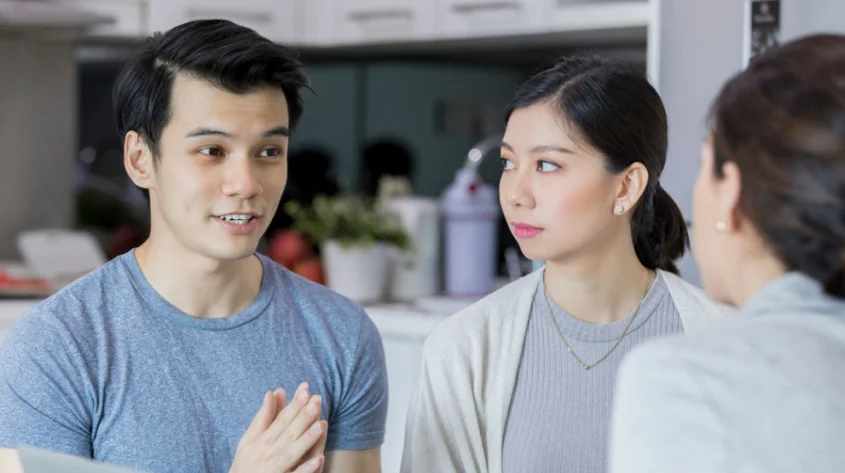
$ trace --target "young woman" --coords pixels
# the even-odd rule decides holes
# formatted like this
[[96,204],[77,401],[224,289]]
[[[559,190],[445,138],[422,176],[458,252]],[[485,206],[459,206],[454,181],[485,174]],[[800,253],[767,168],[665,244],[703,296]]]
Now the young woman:
[[554,472],[603,473],[606,468],[606,442],[617,366],[627,351],[648,338],[685,331],[720,313],[720,308],[678,277],[674,261],[683,254],[689,237],[680,210],[658,183],[667,153],[667,120],[660,97],[641,73],[625,64],[597,58],[572,58],[536,75],[521,86],[506,111],[506,130],[501,147],[503,170],[499,188],[502,210],[525,256],[547,262],[545,267],[507,286],[442,323],[427,339],[418,388],[409,410],[403,472]]
[[740,314],[721,324],[685,337],[647,344],[631,354],[621,370],[612,438],[611,471],[615,473],[738,472],[784,472],[825,473],[845,471],[845,395],[845,205],[845,36],[820,35],[799,39],[763,54],[723,88],[713,107],[711,132],[703,150],[701,168],[694,195],[694,250],[708,295],[742,309]]

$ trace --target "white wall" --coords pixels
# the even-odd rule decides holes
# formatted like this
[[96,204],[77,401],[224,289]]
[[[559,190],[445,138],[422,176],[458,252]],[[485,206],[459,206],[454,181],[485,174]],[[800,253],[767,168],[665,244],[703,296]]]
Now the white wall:
[[25,40],[0,36],[0,139],[0,260],[17,259],[16,236],[22,230],[50,226],[69,227],[73,218],[73,161],[76,150],[76,67],[72,43],[65,42]]
[[[669,158],[661,181],[664,187],[676,200],[687,218],[691,219],[692,188],[698,171],[701,142],[705,134],[705,118],[711,102],[724,82],[742,69],[745,0],[652,0],[658,2],[659,19],[657,35],[658,41],[656,56],[659,63],[652,69],[657,71],[656,81],[666,106],[669,119]],[[845,0],[782,0],[782,42],[814,32],[845,32]],[[692,283],[699,284],[699,274],[690,255],[679,263],[683,276]]]

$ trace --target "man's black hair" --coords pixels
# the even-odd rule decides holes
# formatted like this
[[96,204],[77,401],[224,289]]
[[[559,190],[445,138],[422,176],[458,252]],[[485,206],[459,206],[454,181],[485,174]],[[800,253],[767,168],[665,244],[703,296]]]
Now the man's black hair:
[[159,154],[159,142],[163,130],[171,118],[172,91],[175,75],[181,74],[207,81],[233,93],[246,93],[265,86],[279,87],[286,97],[289,114],[289,129],[293,129],[301,116],[303,107],[299,89],[309,86],[305,70],[295,50],[273,42],[250,29],[226,20],[212,19],[187,22],[162,33],[157,33],[148,39],[143,50],[126,65],[117,79],[113,93],[114,111],[121,142],[129,131],[134,130],[142,136],[156,158]]

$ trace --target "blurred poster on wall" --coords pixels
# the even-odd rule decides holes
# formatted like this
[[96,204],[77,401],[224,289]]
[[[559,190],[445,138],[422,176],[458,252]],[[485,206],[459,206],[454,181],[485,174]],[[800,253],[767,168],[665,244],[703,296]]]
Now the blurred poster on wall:
[[743,58],[743,67],[746,67],[753,57],[779,44],[781,35],[781,0],[746,0],[745,31]]

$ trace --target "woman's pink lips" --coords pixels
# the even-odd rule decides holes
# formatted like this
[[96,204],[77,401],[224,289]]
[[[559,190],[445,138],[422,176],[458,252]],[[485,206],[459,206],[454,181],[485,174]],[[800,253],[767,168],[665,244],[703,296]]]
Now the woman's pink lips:
[[544,230],[542,228],[518,222],[511,222],[512,227],[514,236],[518,238],[531,238],[537,235]]

